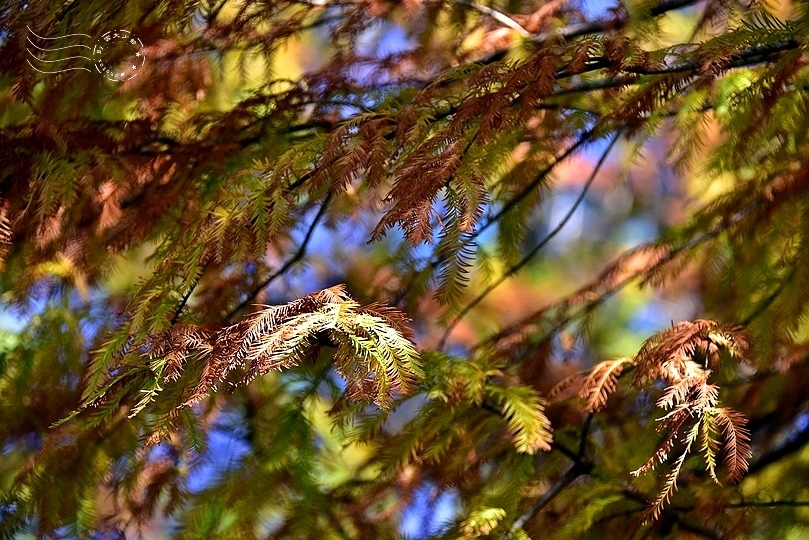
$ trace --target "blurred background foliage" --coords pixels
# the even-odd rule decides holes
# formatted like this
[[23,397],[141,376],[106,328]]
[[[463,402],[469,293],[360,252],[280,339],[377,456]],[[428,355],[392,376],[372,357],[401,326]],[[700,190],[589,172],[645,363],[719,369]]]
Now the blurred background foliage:
[[[806,193],[806,13],[804,3],[715,0],[611,3],[579,1],[219,1],[11,2],[0,8],[0,226],[4,243],[0,291],[0,538],[99,538],[803,538],[809,535],[807,353],[809,198]],[[341,283],[359,302],[392,305],[409,317],[425,375],[414,393],[398,397],[390,411],[350,398],[345,379],[334,368],[334,342],[292,369],[270,372],[241,387],[228,380],[194,407],[175,407],[188,381],[172,386],[138,349],[147,338],[180,326],[233,324],[266,305],[279,305]],[[603,412],[587,412],[579,399],[549,397],[556,383],[603,360],[634,356],[649,337],[677,323],[702,318],[743,327],[751,342],[749,364],[727,359],[713,372],[724,403],[748,416],[753,449],[750,472],[737,486],[712,483],[702,457],[687,458],[676,494],[657,520],[642,520],[668,469],[636,478],[629,474],[657,451],[660,381],[638,389],[624,376]],[[144,43],[145,68],[126,83],[109,82],[95,72],[37,73],[30,61],[31,28],[41,36],[98,35],[119,28],[131,30]],[[114,395],[111,380],[140,365],[147,374]],[[164,384],[166,390],[135,417],[129,415],[139,395]],[[422,239],[407,222],[425,204]],[[549,84],[524,115],[517,102]],[[511,96],[507,107],[483,100],[488,95]],[[533,65],[543,57],[556,59],[550,70]],[[649,245],[673,250],[669,261]],[[585,63],[572,67],[579,46]],[[395,218],[380,236],[379,221]]]

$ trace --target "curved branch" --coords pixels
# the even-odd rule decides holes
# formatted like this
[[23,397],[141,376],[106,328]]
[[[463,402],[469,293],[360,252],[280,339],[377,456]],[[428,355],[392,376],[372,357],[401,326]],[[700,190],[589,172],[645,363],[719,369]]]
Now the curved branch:
[[225,319],[230,319],[247,306],[260,292],[264,288],[270,284],[285,273],[305,256],[308,245],[314,232],[323,216],[328,205],[333,195],[333,191],[329,191],[308,229],[302,242],[295,254],[290,258],[275,272],[256,286],[245,299],[229,312]]
[[[609,154],[620,136],[620,130],[611,140],[599,159],[591,174],[573,205],[553,230],[549,233],[516,264],[510,268],[469,303],[459,313],[447,327],[437,347],[439,350],[444,348],[445,343],[452,331],[466,315],[497,287],[524,268],[539,251],[543,248],[564,228],[580,205]],[[497,220],[505,211],[501,211],[489,223]]]

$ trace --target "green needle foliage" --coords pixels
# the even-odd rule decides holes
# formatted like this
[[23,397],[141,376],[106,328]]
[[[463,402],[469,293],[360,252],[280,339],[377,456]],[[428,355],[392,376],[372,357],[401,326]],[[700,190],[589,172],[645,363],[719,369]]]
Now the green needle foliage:
[[804,1],[671,0],[619,2],[597,16],[576,0],[342,0],[10,1],[0,4],[0,538],[353,538],[797,538],[809,535],[809,415],[809,9]]

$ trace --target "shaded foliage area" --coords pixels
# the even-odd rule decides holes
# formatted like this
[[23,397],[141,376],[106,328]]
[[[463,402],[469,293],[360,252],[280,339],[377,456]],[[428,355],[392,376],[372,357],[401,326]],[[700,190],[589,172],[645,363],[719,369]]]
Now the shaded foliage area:
[[[0,9],[0,282],[6,327],[0,334],[0,536],[236,538],[557,537],[779,537],[806,534],[809,493],[799,480],[807,467],[809,244],[806,41],[809,19],[804,3],[750,4],[730,0],[626,2],[595,18],[574,1],[193,1],[138,0],[127,2],[7,2]],[[124,28],[140,38],[147,61],[136,77],[117,83],[81,69],[44,75],[28,61],[33,36],[99,35]],[[575,215],[598,197],[617,201],[628,197],[623,214],[605,207],[592,236],[563,240]],[[693,309],[678,312],[638,331],[626,320],[654,303],[673,306],[689,299]],[[610,231],[655,214],[652,242],[618,240]],[[557,221],[548,217],[565,183],[576,193]],[[424,507],[435,518],[414,532],[406,523]],[[672,193],[648,195],[658,183]]]

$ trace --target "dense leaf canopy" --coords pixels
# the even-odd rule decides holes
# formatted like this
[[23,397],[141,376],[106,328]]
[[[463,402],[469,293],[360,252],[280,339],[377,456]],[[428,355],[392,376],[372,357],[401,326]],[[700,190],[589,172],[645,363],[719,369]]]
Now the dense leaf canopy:
[[568,0],[316,0],[9,1],[0,11],[0,538],[770,538],[809,536],[809,255],[809,55],[809,11],[804,3],[725,0],[629,0],[615,5]]

